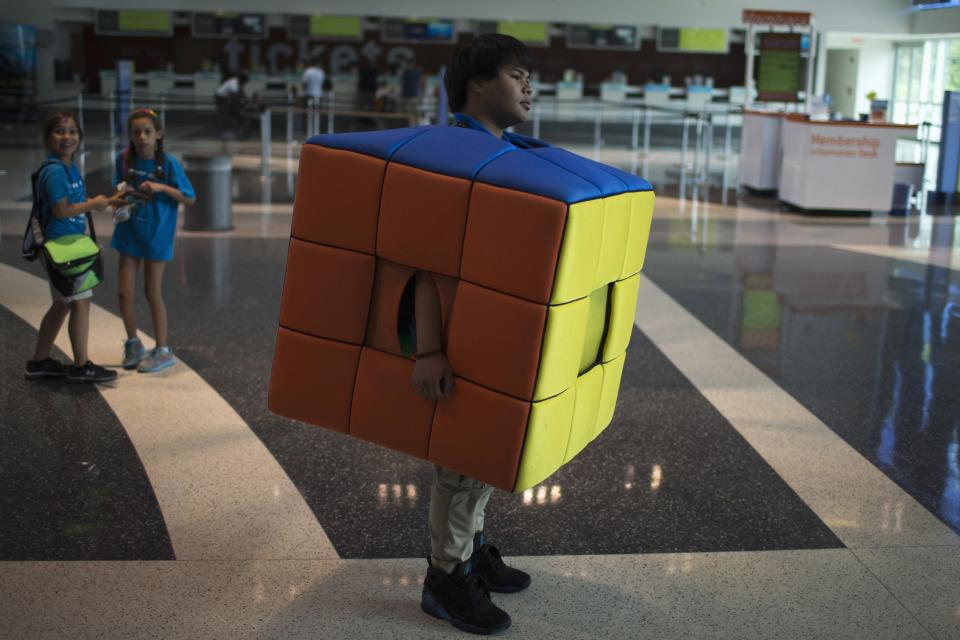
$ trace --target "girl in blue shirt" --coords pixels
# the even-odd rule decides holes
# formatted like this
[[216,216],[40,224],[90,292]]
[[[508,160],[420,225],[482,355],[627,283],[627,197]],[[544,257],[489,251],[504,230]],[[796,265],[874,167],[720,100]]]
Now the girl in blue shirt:
[[[118,291],[120,308],[128,338],[124,345],[123,368],[128,369],[138,368],[141,373],[157,372],[173,365],[175,361],[168,343],[166,310],[162,297],[162,277],[165,264],[172,259],[179,204],[193,204],[195,197],[193,188],[176,159],[163,151],[163,127],[157,113],[150,109],[138,109],[130,114],[127,125],[130,142],[127,149],[117,158],[116,181],[126,192],[138,196],[131,218],[115,225],[111,246],[120,252]],[[145,292],[151,310],[156,336],[156,347],[148,354],[137,336],[134,296],[136,277],[142,260],[144,264]]]
[[[41,166],[36,187],[36,195],[39,200],[39,216],[46,240],[74,234],[86,233],[86,213],[125,204],[121,195],[87,197],[83,177],[72,161],[83,135],[75,115],[69,111],[55,111],[48,116],[43,128],[44,142],[48,155]],[[117,373],[96,365],[89,360],[87,351],[91,289],[73,296],[65,297],[51,285],[52,305],[42,319],[33,358],[26,363],[25,376],[29,380],[67,377],[70,382],[108,382],[116,378]],[[74,358],[74,366],[67,367],[50,356],[53,344],[68,314],[70,319],[68,327]]]

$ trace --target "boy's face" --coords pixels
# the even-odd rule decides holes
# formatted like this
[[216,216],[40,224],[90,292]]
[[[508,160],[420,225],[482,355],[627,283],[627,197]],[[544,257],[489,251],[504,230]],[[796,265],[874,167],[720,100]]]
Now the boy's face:
[[471,108],[484,113],[499,125],[505,128],[521,123],[528,119],[532,103],[532,92],[529,81],[531,75],[527,69],[509,63],[501,68],[497,76],[491,80],[471,82],[469,97]]

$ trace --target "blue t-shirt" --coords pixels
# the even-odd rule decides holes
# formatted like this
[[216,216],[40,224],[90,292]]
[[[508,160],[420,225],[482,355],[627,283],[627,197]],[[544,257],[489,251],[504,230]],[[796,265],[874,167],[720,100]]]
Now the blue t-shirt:
[[[111,246],[124,254],[155,261],[168,261],[172,259],[179,203],[167,194],[155,194],[151,199],[139,205],[130,220],[115,225]],[[164,178],[160,180],[156,173],[156,164],[154,159],[146,160],[134,157],[127,161],[133,176],[126,175],[122,153],[116,160],[115,183],[126,181],[132,188],[138,188],[145,181],[160,182],[176,188],[189,198],[195,197],[195,192],[178,161],[171,154],[164,154],[163,169]]]
[[68,235],[85,233],[86,223],[86,215],[82,214],[67,218],[58,218],[53,216],[53,205],[66,197],[68,204],[84,203],[87,199],[84,180],[77,166],[73,164],[66,165],[54,154],[49,154],[48,159],[57,160],[43,168],[38,178],[37,189],[40,199],[40,219],[45,222],[44,233],[47,240]]

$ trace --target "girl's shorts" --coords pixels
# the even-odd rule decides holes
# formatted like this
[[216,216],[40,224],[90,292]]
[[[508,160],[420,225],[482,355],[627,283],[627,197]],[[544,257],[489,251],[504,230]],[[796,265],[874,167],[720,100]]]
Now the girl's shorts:
[[[83,292],[70,296],[65,296],[56,289],[48,278],[48,283],[52,299],[55,302],[71,302],[88,298],[92,298],[93,294],[93,290],[89,289]],[[45,257],[41,251],[40,260],[43,264],[45,273],[46,271]]]
[[93,297],[93,290],[89,289],[83,292],[70,296],[65,296],[58,291],[52,284],[48,282],[52,298],[54,302],[71,302]]

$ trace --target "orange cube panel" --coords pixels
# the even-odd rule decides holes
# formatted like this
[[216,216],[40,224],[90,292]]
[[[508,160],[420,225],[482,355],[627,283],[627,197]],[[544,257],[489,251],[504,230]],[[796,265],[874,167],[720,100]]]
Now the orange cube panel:
[[459,285],[450,323],[447,355],[452,368],[457,374],[486,387],[528,402],[532,399],[540,358],[542,340],[547,314],[547,307],[461,281]]
[[371,254],[375,253],[380,194],[386,165],[384,160],[353,152],[304,144],[301,152],[297,190],[295,198],[291,234],[296,238]]
[[285,327],[316,336],[356,344],[362,344],[368,315],[376,262],[373,256],[292,239],[290,243],[280,314],[280,324]]
[[354,384],[360,353],[360,347],[313,337],[282,328],[278,332],[271,378],[268,403],[271,411],[295,419],[320,425],[344,433],[348,433]]
[[535,195],[479,183],[474,186],[463,247],[462,278],[471,282],[546,305],[550,300],[567,213],[566,203]]
[[377,240],[377,255],[386,259],[420,269],[454,277],[459,275],[463,238],[471,187],[471,181],[432,173],[392,162],[387,169],[384,181]]
[[433,424],[429,453],[429,461],[508,491],[513,491],[531,404],[492,391],[458,378],[455,382],[452,397],[438,402]]
[[416,393],[411,382],[413,361],[363,347],[356,382],[350,424],[351,435],[421,458],[427,458],[431,428],[436,403],[425,399]]

